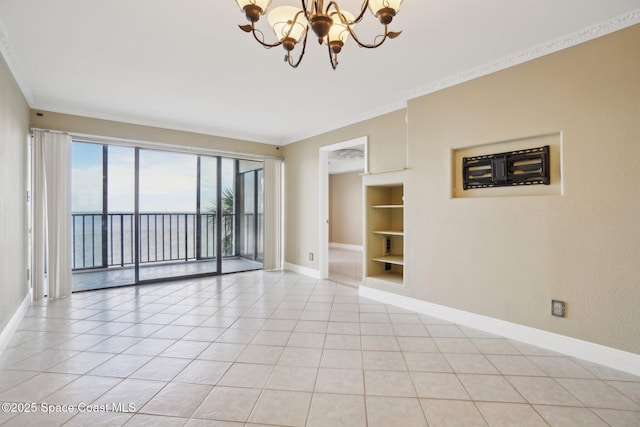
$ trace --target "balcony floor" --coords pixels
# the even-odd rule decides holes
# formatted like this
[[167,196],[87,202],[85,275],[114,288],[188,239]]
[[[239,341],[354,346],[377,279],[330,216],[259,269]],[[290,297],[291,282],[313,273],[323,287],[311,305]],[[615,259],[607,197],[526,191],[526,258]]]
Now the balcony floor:
[[[134,284],[135,278],[134,266],[126,267],[114,267],[107,269],[77,271],[73,273],[73,281],[72,288],[74,292],[115,287]],[[162,264],[140,265],[140,280],[153,280],[216,272],[216,259],[204,261],[176,262]],[[262,263],[242,258],[224,258],[222,264],[222,274],[262,269]]]

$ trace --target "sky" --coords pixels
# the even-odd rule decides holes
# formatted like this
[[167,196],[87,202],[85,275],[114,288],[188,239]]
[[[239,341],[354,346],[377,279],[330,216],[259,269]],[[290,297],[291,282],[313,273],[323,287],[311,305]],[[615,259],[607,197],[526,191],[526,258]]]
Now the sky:
[[[140,149],[140,212],[196,212],[197,155]],[[72,152],[72,212],[102,212],[102,145],[83,143],[74,142]],[[134,212],[134,148],[109,146],[108,163],[108,211],[113,212]],[[210,210],[213,206],[216,187],[216,169],[215,158],[203,156],[201,168],[202,202],[202,210]],[[233,185],[233,159],[223,159],[223,188]]]

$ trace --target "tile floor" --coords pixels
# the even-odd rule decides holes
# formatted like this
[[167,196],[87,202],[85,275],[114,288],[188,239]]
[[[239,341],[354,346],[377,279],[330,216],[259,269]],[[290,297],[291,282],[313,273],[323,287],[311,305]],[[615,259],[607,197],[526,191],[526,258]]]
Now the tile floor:
[[[640,378],[521,343],[358,297],[357,289],[327,281],[316,281],[293,273],[259,271],[205,279],[78,293],[67,299],[32,305],[0,361],[0,401],[17,403],[7,409],[23,409],[18,403],[35,403],[31,413],[0,412],[0,424],[8,426],[276,426],[608,426],[640,426]],[[83,412],[70,412],[63,405],[88,405]]]
[[329,248],[329,275],[330,279],[341,284],[358,287],[361,284],[363,276],[363,255],[362,251],[337,248]]

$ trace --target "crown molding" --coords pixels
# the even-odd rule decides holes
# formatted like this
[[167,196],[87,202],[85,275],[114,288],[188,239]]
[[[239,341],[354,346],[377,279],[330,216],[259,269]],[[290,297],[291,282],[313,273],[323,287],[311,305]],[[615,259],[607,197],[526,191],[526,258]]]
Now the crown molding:
[[640,8],[601,23],[567,35],[557,39],[537,45],[531,48],[497,60],[436,81],[416,90],[404,94],[403,100],[359,115],[346,118],[340,122],[334,122],[331,126],[319,127],[302,134],[294,135],[283,141],[281,145],[287,145],[356,123],[406,108],[408,100],[439,91],[477,78],[497,72],[582,43],[595,39],[633,25],[640,23]]
[[284,146],[293,143],[299,142],[305,139],[320,135],[332,131],[354,124],[358,123],[400,110],[406,109],[407,105],[406,99],[372,110],[370,110],[362,114],[346,117],[342,120],[333,122],[329,125],[318,127],[303,133],[291,136],[282,141],[281,145]]
[[220,132],[214,129],[181,125],[146,119],[134,119],[122,115],[101,113],[38,103],[37,99],[23,75],[17,58],[12,49],[3,24],[0,21],[0,51],[30,107],[47,111],[71,114],[135,124],[208,134],[222,137],[283,146],[386,114],[406,108],[408,100],[422,96],[478,78],[597,38],[636,24],[640,23],[640,8],[601,23],[500,59],[433,82],[421,88],[404,94],[401,100],[367,112],[347,117],[330,125],[320,126],[302,133],[290,136],[281,141],[268,138],[258,138],[254,135],[248,135],[242,132]]
[[270,145],[275,145],[280,146],[280,141],[267,138],[258,139],[255,135],[241,132],[227,132],[206,127],[191,125],[187,125],[175,122],[170,122],[166,120],[159,120],[140,118],[124,115],[108,113],[104,113],[93,110],[80,108],[70,108],[63,106],[53,104],[41,103],[35,103],[31,108],[38,111],[70,115],[99,120],[109,121],[132,125],[149,127],[173,131],[185,132],[235,140]]
[[12,74],[30,107],[35,104],[35,97],[30,87],[23,76],[17,58],[12,49],[4,26],[0,20],[0,53],[6,62]]
[[406,99],[408,100],[432,93],[487,75],[506,69],[579,44],[598,38],[630,26],[640,23],[640,8],[630,12],[551,41],[540,44],[531,48],[463,72],[439,80],[419,89],[406,94]]
[[358,115],[347,118],[338,122],[334,122],[330,125],[319,127],[304,133],[292,136],[283,140],[270,138],[257,138],[256,135],[242,132],[228,132],[205,127],[172,123],[163,120],[141,119],[124,115],[104,113],[86,109],[70,108],[58,105],[43,103],[30,103],[30,107],[34,110],[91,118],[135,125],[152,127],[207,135],[225,138],[270,145],[284,146],[293,143],[344,127],[406,108],[406,101],[402,101]]

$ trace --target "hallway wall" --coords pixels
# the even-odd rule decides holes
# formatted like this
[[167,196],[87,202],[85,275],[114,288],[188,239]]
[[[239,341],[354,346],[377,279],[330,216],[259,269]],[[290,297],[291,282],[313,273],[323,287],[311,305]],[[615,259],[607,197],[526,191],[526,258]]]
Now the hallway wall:
[[28,260],[27,253],[27,208],[26,201],[27,179],[27,155],[29,128],[29,107],[3,57],[0,54],[0,227],[0,332],[5,328],[27,294],[28,290],[27,277]]
[[363,245],[363,218],[362,199],[363,195],[362,186],[362,177],[360,172],[352,173],[335,174],[329,175],[329,243],[338,243],[359,246]]

